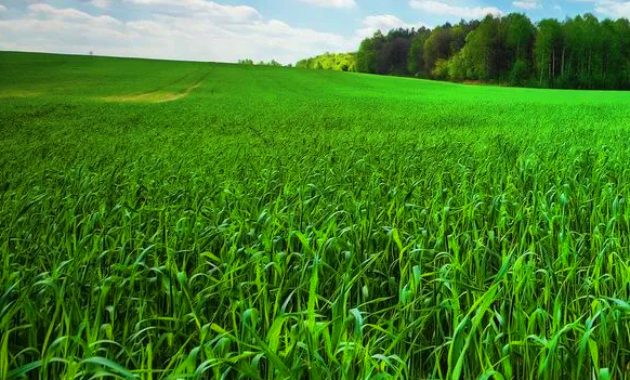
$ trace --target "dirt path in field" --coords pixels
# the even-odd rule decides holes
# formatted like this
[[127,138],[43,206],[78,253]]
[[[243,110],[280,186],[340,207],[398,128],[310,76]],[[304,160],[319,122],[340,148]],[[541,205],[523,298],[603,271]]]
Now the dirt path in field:
[[135,102],[158,103],[170,102],[181,99],[189,95],[193,91],[201,86],[203,82],[207,79],[210,73],[206,73],[204,76],[186,88],[178,92],[166,91],[159,89],[135,95],[130,95],[110,96],[102,98],[101,99],[108,102]]

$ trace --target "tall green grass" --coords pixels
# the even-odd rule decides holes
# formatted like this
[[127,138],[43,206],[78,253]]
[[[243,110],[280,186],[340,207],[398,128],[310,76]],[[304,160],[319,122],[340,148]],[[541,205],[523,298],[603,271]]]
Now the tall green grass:
[[[630,163],[628,94],[560,92],[474,87],[362,75],[237,66],[93,59],[62,56],[34,56],[0,53],[0,65],[13,69],[13,79],[0,79],[0,92],[16,91],[40,64],[50,74],[27,89],[40,93],[0,98],[0,379],[460,379],[630,379],[630,190]],[[151,74],[154,80],[131,74],[118,84],[120,94],[151,91],[181,79],[181,70],[210,74],[200,87],[181,100],[162,104],[102,102],[101,97],[116,95],[115,85],[66,87],[76,78],[60,68],[72,64],[93,84],[106,72],[112,79],[126,65]]]

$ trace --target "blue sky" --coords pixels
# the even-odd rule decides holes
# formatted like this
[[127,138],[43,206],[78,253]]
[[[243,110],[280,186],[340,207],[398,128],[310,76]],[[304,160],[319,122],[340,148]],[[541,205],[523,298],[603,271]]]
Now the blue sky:
[[503,14],[514,12],[524,12],[534,20],[549,17],[561,19],[581,13],[590,12],[601,18],[630,17],[630,0],[357,0],[0,0],[0,50],[35,51],[81,54],[92,52],[103,55],[232,62],[245,58],[260,60],[275,59],[284,63],[292,63],[300,59],[328,51],[339,52],[356,50],[361,39],[379,29],[384,31],[397,27],[433,26],[464,19],[479,18],[488,13]]

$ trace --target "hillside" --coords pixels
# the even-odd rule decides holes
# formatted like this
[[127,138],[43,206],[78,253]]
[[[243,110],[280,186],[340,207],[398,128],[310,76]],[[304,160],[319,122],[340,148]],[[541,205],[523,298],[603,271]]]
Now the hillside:
[[630,93],[555,91],[476,86],[349,73],[257,66],[15,53],[0,53],[0,292],[0,378],[87,378],[113,375],[124,379],[239,378],[264,379],[488,378],[593,378],[628,378],[630,274],[629,145]]

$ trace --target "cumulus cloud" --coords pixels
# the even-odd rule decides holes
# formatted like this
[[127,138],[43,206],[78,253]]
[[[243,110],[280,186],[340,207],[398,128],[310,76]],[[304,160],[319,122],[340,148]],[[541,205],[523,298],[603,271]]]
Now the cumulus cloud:
[[122,24],[118,20],[106,15],[100,16],[94,16],[84,12],[71,8],[67,8],[59,9],[45,3],[36,3],[28,6],[28,9],[31,15],[37,16],[41,15],[45,18],[52,20],[57,20],[80,23],[87,23],[94,24],[98,26],[117,25]]
[[125,3],[142,6],[149,9],[153,12],[158,13],[178,14],[183,15],[203,14],[207,17],[218,20],[222,22],[245,22],[262,17],[258,11],[253,7],[240,5],[236,6],[219,4],[211,1],[201,0],[121,0]]
[[571,0],[575,2],[593,3],[595,12],[614,19],[619,18],[630,18],[630,1],[614,0]]
[[352,8],[356,6],[356,2],[353,0],[293,0],[298,1],[309,4],[321,7],[334,8]]
[[260,60],[275,59],[285,64],[327,51],[342,52],[355,50],[360,39],[354,35],[347,37],[306,28],[298,28],[278,20],[266,19],[254,8],[247,6],[228,6],[202,0],[122,0],[130,6],[143,8],[136,19],[124,21],[105,15],[97,16],[72,8],[58,8],[46,3],[37,3],[29,5],[25,14],[17,18],[0,20],[0,50],[45,51],[49,52],[85,54],[90,51],[103,55],[232,62],[245,58]]
[[92,0],[91,3],[94,6],[101,9],[108,9],[111,4],[112,3],[108,0]]
[[0,12],[8,11],[6,10],[8,9],[4,6],[0,4]]
[[362,26],[357,32],[357,36],[363,38],[371,36],[378,30],[385,32],[393,29],[402,28],[411,28],[413,27],[418,28],[424,26],[423,24],[413,25],[407,23],[393,15],[385,14],[381,15],[368,16],[362,21]]
[[542,4],[540,0],[522,0],[520,1],[515,1],[511,4],[516,8],[518,8],[524,10],[536,10],[541,9],[543,8]]
[[409,2],[411,8],[436,15],[454,17],[460,19],[477,19],[482,18],[490,14],[495,15],[502,15],[505,13],[495,7],[474,7],[454,5],[432,0],[413,0]]
[[610,17],[617,18],[621,17],[630,18],[630,2],[622,1],[596,1],[595,11],[606,16]]

